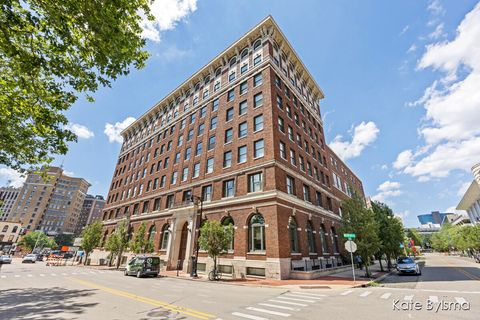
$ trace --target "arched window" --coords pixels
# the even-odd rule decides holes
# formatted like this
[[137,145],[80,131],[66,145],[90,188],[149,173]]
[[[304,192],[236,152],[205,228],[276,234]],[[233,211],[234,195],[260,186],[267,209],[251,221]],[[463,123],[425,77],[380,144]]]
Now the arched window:
[[221,67],[217,69],[215,73],[215,77],[217,77],[221,76],[222,71],[221,68]]
[[259,39],[255,41],[253,48],[255,50],[259,49],[261,46],[261,39]]
[[248,52],[249,53],[247,48],[243,50],[241,54],[241,58],[242,60],[248,56]]
[[265,240],[265,222],[263,216],[260,214],[256,214],[252,216],[249,222],[249,252],[258,251],[265,251],[266,247]]
[[311,253],[315,253],[316,252],[315,235],[313,232],[313,228],[311,223],[310,220],[307,224],[307,236],[309,248],[309,252]]
[[332,242],[334,253],[339,253],[338,242],[338,237],[336,233],[336,231],[334,227],[331,227],[331,234],[330,234]]
[[156,232],[156,228],[155,225],[152,225],[149,230],[148,237],[148,241],[153,243]]
[[18,226],[14,226],[14,229],[13,227],[12,233],[14,233],[18,230]]
[[291,218],[290,216],[288,225],[290,242],[291,252],[295,253],[299,252],[298,239],[297,225],[295,220],[292,216]]
[[161,245],[160,248],[162,250],[167,250],[170,236],[169,224],[165,224],[162,229]]
[[326,230],[324,224],[321,224],[320,231],[320,237],[322,248],[323,254],[324,254],[328,253],[328,249],[326,235]]
[[[227,216],[222,221],[222,225],[226,226],[230,225],[234,226],[234,222],[232,218],[233,217]],[[229,251],[233,251],[234,249],[234,236],[233,236],[228,248]]]
[[231,58],[231,59],[229,63],[230,68],[234,67],[237,62],[236,57],[235,57]]

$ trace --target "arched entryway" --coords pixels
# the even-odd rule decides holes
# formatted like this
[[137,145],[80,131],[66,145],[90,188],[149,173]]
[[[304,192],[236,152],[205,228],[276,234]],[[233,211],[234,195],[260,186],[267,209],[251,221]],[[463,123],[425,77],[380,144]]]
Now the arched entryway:
[[189,223],[185,222],[182,228],[181,235],[179,251],[178,258],[178,262],[180,266],[182,266],[186,256],[187,243],[188,239],[188,224]]

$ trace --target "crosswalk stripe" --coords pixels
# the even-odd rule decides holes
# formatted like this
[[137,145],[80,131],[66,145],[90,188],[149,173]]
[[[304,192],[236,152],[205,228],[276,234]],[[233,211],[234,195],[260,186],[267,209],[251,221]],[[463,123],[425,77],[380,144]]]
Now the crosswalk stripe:
[[232,315],[239,317],[246,318],[246,319],[259,320],[269,320],[267,319],[262,317],[246,314],[237,312],[233,312]]
[[56,274],[55,273],[51,273],[51,276],[56,276]]
[[328,295],[323,294],[319,294],[311,293],[301,292],[295,291],[290,293],[303,295],[310,296],[321,297],[325,297]]
[[32,277],[33,275],[32,274],[28,274],[27,277]]
[[428,300],[435,303],[438,303],[439,299],[438,301],[438,296],[429,296]]
[[387,299],[393,294],[390,293],[386,293],[382,295],[381,298],[383,299]]
[[96,274],[96,272],[90,271],[90,274]]
[[21,276],[19,275],[14,275],[15,278],[19,278]]
[[458,303],[462,304],[469,303],[462,297],[455,297],[455,299]]
[[340,294],[343,296],[345,296],[353,292],[352,290],[348,290],[342,293]]
[[404,300],[411,301],[413,300],[414,295],[406,295],[404,298]]
[[6,276],[4,275],[2,275],[1,278],[6,278]]
[[106,272],[100,271],[99,272],[100,274],[104,274]]
[[73,275],[77,275],[77,273],[75,272],[70,273]]
[[290,297],[301,298],[312,299],[317,300],[321,300],[324,298],[320,297],[317,297],[301,295],[296,294],[286,293],[285,295]]
[[372,292],[370,291],[367,291],[363,292],[361,295],[360,293],[360,297],[365,297],[369,296]]
[[299,306],[305,307],[309,305],[300,303],[297,302],[283,301],[271,299],[267,301],[278,303],[281,303],[290,305]]
[[274,315],[279,316],[285,317],[289,317],[291,314],[265,309],[253,307],[248,307],[245,309],[257,312],[260,312]]
[[40,274],[41,277],[44,277],[46,275],[44,274]]
[[314,303],[316,301],[310,300],[301,299],[286,297],[280,296],[276,298],[278,299],[282,299],[294,301],[306,302],[310,303]]
[[66,273],[62,273],[62,276],[67,276],[67,274]]
[[288,310],[295,311],[300,311],[300,309],[291,307],[284,306],[271,304],[267,303],[258,303],[259,305],[269,307],[275,308]]

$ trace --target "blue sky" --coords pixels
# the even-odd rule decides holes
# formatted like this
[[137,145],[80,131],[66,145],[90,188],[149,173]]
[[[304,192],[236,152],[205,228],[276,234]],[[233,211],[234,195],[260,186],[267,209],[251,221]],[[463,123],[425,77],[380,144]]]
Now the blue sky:
[[[457,205],[466,186],[473,179],[468,169],[480,159],[480,98],[475,85],[480,75],[480,7],[476,1],[463,0],[451,1],[294,1],[239,1],[157,0],[154,11],[158,23],[146,26],[150,57],[145,68],[120,79],[110,88],[101,89],[95,95],[95,104],[80,100],[67,114],[80,136],[78,142],[70,145],[70,153],[56,159],[55,164],[64,164],[64,169],[91,182],[90,193],[106,196],[120,148],[113,133],[129,117],[138,117],[206,63],[269,14],[273,16],[325,94],[321,107],[325,125],[326,138],[363,181],[366,194],[389,204],[404,220],[405,226],[418,226],[416,215],[436,210],[442,211]],[[0,171],[0,184],[16,176],[3,167]]]

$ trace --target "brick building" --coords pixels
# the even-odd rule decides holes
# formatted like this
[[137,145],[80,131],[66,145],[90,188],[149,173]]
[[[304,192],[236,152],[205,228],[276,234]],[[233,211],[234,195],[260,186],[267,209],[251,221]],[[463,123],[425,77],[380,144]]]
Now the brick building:
[[8,217],[18,196],[20,192],[21,188],[17,188],[9,186],[7,187],[0,187],[0,221],[4,221],[8,220]]
[[[167,268],[181,267],[185,272],[191,268],[189,258],[195,250],[200,213],[204,219],[215,219],[235,226],[234,240],[228,253],[220,259],[220,270],[236,277],[253,276],[282,279],[289,278],[292,270],[309,270],[335,266],[340,263],[340,240],[337,231],[341,218],[340,201],[350,195],[353,188],[363,196],[362,183],[325,143],[319,100],[323,98],[323,93],[273,19],[267,17],[145,113],[122,133],[124,140],[115,170],[103,215],[104,229],[103,241],[112,233],[118,222],[128,218],[132,235],[142,222],[146,222],[148,235],[155,245],[155,250],[167,264]],[[199,270],[210,270],[212,265],[205,252],[200,251]]]
[[87,194],[83,202],[81,212],[75,230],[74,235],[80,235],[84,227],[96,221],[101,220],[102,216],[102,211],[105,204],[105,200],[103,196],[99,195],[94,196],[89,194]]

